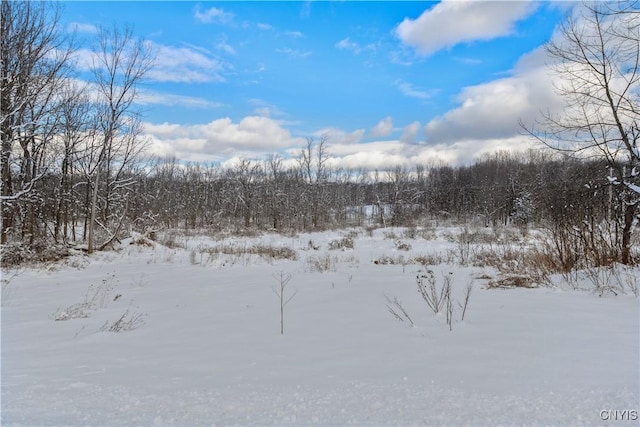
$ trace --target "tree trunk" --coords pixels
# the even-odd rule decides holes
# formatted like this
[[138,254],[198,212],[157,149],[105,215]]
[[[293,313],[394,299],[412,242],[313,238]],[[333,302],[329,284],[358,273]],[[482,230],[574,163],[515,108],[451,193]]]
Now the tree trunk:
[[[12,135],[7,126],[3,126],[2,133],[1,176],[2,174],[1,190],[1,195],[4,197],[8,197],[12,195],[12,177],[10,165],[11,151],[12,150],[11,143]],[[13,210],[9,204],[9,203],[3,201],[2,206],[2,220],[0,240],[2,244],[7,243],[7,236],[12,226]]]
[[631,255],[630,251],[631,247],[632,227],[634,222],[635,212],[636,205],[631,203],[627,204],[626,205],[624,213],[624,224],[622,240],[622,264],[628,265],[632,263]]
[[90,254],[94,252],[95,238],[94,233],[95,229],[96,211],[99,181],[100,175],[100,167],[96,167],[96,176],[94,184],[92,197],[90,209],[90,215],[88,227],[88,253]]

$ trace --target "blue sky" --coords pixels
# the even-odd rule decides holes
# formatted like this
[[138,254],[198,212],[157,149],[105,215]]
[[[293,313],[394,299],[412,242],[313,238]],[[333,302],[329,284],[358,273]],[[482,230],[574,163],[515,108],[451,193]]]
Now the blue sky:
[[190,161],[231,162],[239,158],[260,158],[273,153],[293,158],[308,137],[326,137],[334,166],[372,169],[432,162],[467,163],[492,150],[521,148],[526,145],[518,127],[518,119],[532,120],[536,112],[557,102],[553,96],[542,48],[566,13],[570,3],[510,1],[383,2],[329,1],[299,2],[251,2],[123,1],[119,2],[64,2],[63,21],[68,31],[75,30],[80,41],[89,43],[98,26],[129,25],[157,54],[157,63],[148,75],[140,105],[144,110],[145,133],[155,154]]

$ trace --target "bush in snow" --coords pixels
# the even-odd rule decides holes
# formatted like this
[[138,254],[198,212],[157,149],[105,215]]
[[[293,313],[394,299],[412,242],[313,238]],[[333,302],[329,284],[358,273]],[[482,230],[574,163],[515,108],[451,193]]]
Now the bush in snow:
[[329,244],[329,250],[348,249],[354,249],[354,236],[350,233],[340,239],[333,240]]
[[410,244],[400,240],[396,240],[394,243],[397,250],[408,251],[412,249],[412,247]]
[[320,245],[316,244],[312,239],[310,239],[307,244],[307,249],[316,251],[320,249]]
[[439,283],[436,279],[434,272],[428,269],[425,273],[416,275],[416,281],[419,293],[424,301],[433,313],[437,314],[444,309],[446,322],[451,332],[452,329],[456,302],[462,311],[461,320],[463,321],[465,317],[470,299],[472,288],[472,283],[468,284],[465,290],[463,302],[455,301],[452,296],[453,290],[452,283],[453,273],[449,272],[443,276],[443,280]]
[[337,271],[337,266],[338,258],[327,253],[323,255],[313,255],[307,258],[306,261],[307,266],[310,271],[314,271],[322,273],[329,271]]
[[69,256],[70,248],[66,245],[61,244],[55,245],[42,240],[37,240],[30,245],[26,245],[18,242],[5,244],[0,247],[0,265],[4,268],[12,267],[31,262],[40,263],[50,263],[59,261]]
[[416,277],[416,283],[421,296],[427,305],[435,314],[439,313],[445,304],[447,299],[450,298],[451,288],[451,279],[450,275],[445,275],[445,279],[442,285],[438,286],[434,272],[431,270],[427,270],[426,273],[418,274]]
[[9,243],[1,246],[0,251],[0,263],[3,268],[19,265],[26,260],[30,256],[28,248],[20,243]]
[[545,253],[541,250],[535,247],[530,247],[522,244],[518,245],[508,244],[482,246],[474,250],[470,257],[471,264],[478,267],[491,267],[506,275],[514,275],[527,276],[529,281],[541,285],[550,284],[550,275],[558,271]]
[[395,233],[394,231],[385,231],[383,234],[384,239],[389,240],[394,240],[398,239],[398,237]]

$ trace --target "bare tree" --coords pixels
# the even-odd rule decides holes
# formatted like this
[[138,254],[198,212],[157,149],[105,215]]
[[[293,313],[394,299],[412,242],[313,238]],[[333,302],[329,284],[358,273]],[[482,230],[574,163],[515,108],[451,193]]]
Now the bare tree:
[[[97,220],[97,207],[101,179],[105,180],[105,200],[103,214],[104,222],[109,219],[112,192],[131,184],[127,179],[121,179],[124,168],[139,155],[142,148],[140,137],[139,116],[134,109],[134,104],[139,96],[138,87],[153,64],[154,58],[148,44],[135,38],[130,28],[120,29],[115,27],[111,29],[101,29],[98,36],[98,47],[96,48],[92,70],[99,97],[99,135],[100,141],[97,147],[97,158],[92,173],[92,190],[88,237],[88,250],[90,254],[95,248],[95,227]],[[117,229],[122,224],[120,219],[115,233],[111,231],[107,243],[117,234]]]
[[297,160],[304,181],[306,182],[305,191],[302,195],[308,207],[306,217],[310,218],[312,228],[317,228],[321,222],[321,208],[320,204],[324,203],[326,186],[322,185],[330,180],[330,171],[327,164],[329,158],[327,150],[328,137],[323,135],[317,145],[313,137],[308,137],[305,147],[301,150]]
[[307,137],[306,142],[306,146],[300,150],[300,154],[298,160],[299,165],[302,175],[307,183],[312,183],[314,174],[313,173],[313,157],[314,141],[313,137]]
[[75,230],[75,223],[69,224],[70,220],[74,220],[72,212],[74,177],[77,168],[77,164],[82,162],[87,140],[93,138],[93,106],[83,87],[74,82],[70,82],[61,91],[59,96],[61,100],[60,117],[61,158],[59,184],[56,194],[55,220],[54,227],[54,239],[57,243],[60,237],[65,243],[69,237],[69,227],[72,239],[76,241]]
[[391,210],[392,217],[391,222],[393,226],[401,225],[405,212],[403,211],[407,208],[406,194],[409,180],[409,174],[405,167],[398,165],[392,170],[387,172],[386,177],[389,184],[388,200]]
[[559,113],[544,113],[538,129],[524,126],[528,132],[544,144],[569,154],[605,160],[611,172],[610,181],[617,193],[620,207],[617,219],[622,223],[623,231],[620,243],[621,261],[626,264],[631,262],[631,246],[633,225],[640,199],[640,154],[638,143],[640,136],[640,14],[636,7],[631,7],[635,2],[622,1],[615,3],[603,2],[587,3],[577,10],[559,29],[559,35],[546,45],[546,50],[553,60],[551,68],[559,78],[555,90],[565,102],[564,110]]
[[50,165],[50,158],[46,157],[47,147],[51,144],[56,125],[55,110],[59,104],[56,93],[68,69],[68,61],[72,51],[71,43],[59,33],[59,10],[47,2],[17,1],[2,0],[0,25],[1,29],[0,54],[1,61],[0,92],[1,181],[2,223],[0,238],[2,243],[6,243],[8,234],[14,225],[16,206],[34,191],[34,187],[47,171]]
[[272,228],[276,230],[281,228],[282,216],[285,209],[284,204],[285,195],[284,188],[284,182],[285,175],[282,163],[283,158],[275,154],[268,157],[265,163],[267,184],[265,187],[265,192],[266,200],[264,204],[268,208],[271,218]]
[[236,166],[227,173],[233,184],[233,189],[229,194],[232,205],[239,207],[242,215],[244,228],[251,227],[251,221],[260,210],[258,204],[257,196],[258,188],[263,184],[261,181],[261,166],[258,162],[245,159],[241,159]]

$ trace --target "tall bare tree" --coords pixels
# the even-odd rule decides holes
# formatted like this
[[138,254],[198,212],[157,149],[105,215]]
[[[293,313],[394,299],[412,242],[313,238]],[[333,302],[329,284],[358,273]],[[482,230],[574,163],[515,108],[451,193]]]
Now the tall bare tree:
[[[112,191],[126,186],[131,183],[121,179],[125,167],[140,153],[142,146],[140,135],[140,121],[134,105],[139,96],[139,87],[154,61],[153,53],[143,40],[136,39],[130,28],[121,29],[114,27],[110,29],[100,29],[92,70],[99,97],[99,132],[100,138],[95,166],[92,172],[92,192],[88,234],[88,250],[90,254],[95,248],[95,226],[97,222],[97,209],[101,180],[105,181],[105,200],[103,212],[103,222],[109,220]],[[115,231],[109,231],[108,243],[116,235],[121,221],[119,221]]]
[[630,263],[633,226],[640,202],[640,153],[638,143],[640,136],[640,16],[636,2],[622,1],[616,3],[606,2],[584,3],[562,24],[556,37],[545,46],[553,62],[550,69],[559,77],[555,90],[565,102],[564,110],[559,113],[544,113],[538,129],[528,128],[529,133],[552,148],[574,155],[605,160],[611,172],[610,181],[617,193],[620,207],[617,218],[623,226],[622,238],[619,244],[622,263]]

